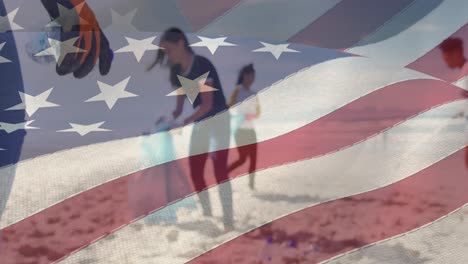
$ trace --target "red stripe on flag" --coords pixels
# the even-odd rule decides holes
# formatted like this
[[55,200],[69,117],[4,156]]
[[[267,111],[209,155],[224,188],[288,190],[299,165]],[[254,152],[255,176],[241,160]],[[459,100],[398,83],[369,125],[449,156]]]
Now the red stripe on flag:
[[[462,77],[459,69],[454,70],[447,67],[447,66],[443,60],[441,52],[439,47],[435,47],[429,52],[415,61],[406,66],[406,67],[438,78],[450,82],[455,82]],[[465,54],[468,54],[468,23],[460,29],[451,36],[449,37],[455,38],[459,38],[463,40],[464,46]]]
[[[189,172],[188,157],[137,172],[94,188],[63,201],[21,221],[3,229],[4,241],[0,250],[0,260],[14,260],[14,263],[35,260],[44,257],[52,261],[59,260],[151,212],[165,206],[170,202],[166,198],[164,181],[166,168],[176,165]],[[444,82],[435,80],[411,80],[390,85],[359,99],[320,119],[290,133],[258,144],[258,170],[314,157],[338,150],[361,141],[432,107],[453,101],[461,98],[460,88]],[[127,186],[132,182],[137,182],[138,177],[143,184],[139,187],[140,192],[131,194],[132,199],[139,203],[130,205]],[[355,122],[361,117],[359,109],[370,109],[364,120],[371,120],[368,126],[358,127]],[[207,166],[206,178],[208,187],[217,185],[211,166]],[[323,134],[323,126],[335,126],[340,133]],[[234,178],[247,173],[245,166],[234,171],[229,178]],[[190,194],[190,190],[183,194],[175,187],[173,199],[176,200]],[[380,107],[390,108],[397,110],[392,117],[385,111],[374,111]],[[230,149],[215,152],[229,152],[231,164],[238,149]],[[385,125],[376,121],[391,117]],[[346,133],[350,128],[357,130],[353,133]],[[333,125],[338,121],[341,125]],[[251,148],[253,145],[241,147]]]
[[390,1],[360,0],[343,0],[333,8],[319,18],[294,36],[289,39],[290,42],[294,42],[333,49],[344,50],[351,47],[373,32],[397,13],[410,4],[414,0]]
[[[468,202],[468,179],[464,162],[464,149],[456,153],[424,170],[402,181],[380,189],[362,194],[344,198],[305,209],[282,218],[239,237],[209,252],[190,262],[190,264],[207,263],[235,263],[250,263],[254,260],[258,261],[259,253],[265,243],[265,239],[270,236],[274,238],[274,246],[279,254],[285,254],[285,248],[278,245],[291,239],[298,243],[297,253],[305,255],[305,263],[316,263],[333,257],[345,252],[401,234],[430,223],[462,206]],[[316,251],[305,254],[312,246],[318,246]]]
[[178,0],[180,4],[182,11],[184,15],[190,23],[194,32],[198,31],[222,15],[240,2],[240,0],[219,0],[215,1],[209,0],[199,0],[195,1],[189,0]]

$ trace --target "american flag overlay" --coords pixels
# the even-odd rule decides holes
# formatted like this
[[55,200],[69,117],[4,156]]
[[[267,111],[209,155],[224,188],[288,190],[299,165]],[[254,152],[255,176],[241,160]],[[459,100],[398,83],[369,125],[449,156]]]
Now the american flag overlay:
[[464,0],[29,0],[0,0],[0,264],[85,263],[229,264],[306,263],[468,264],[468,1]]

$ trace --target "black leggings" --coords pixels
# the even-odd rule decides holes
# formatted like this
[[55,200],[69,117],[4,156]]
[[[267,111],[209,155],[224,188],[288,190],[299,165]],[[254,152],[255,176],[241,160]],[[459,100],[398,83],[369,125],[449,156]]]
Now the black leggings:
[[211,205],[208,192],[204,191],[208,187],[204,175],[205,165],[209,156],[213,160],[214,174],[218,185],[224,216],[224,224],[228,226],[233,225],[232,188],[228,176],[228,170],[227,166],[228,156],[228,151],[230,139],[230,119],[228,114],[224,113],[215,117],[195,124],[192,133],[190,145],[190,156],[189,160],[191,176],[195,189],[200,198],[204,214],[208,216],[212,214],[211,209]]
[[[229,166],[229,172],[244,164],[250,158],[249,171],[249,186],[254,189],[255,181],[255,174],[257,159],[257,144],[255,143],[254,144],[238,148],[239,155],[239,159],[235,162]],[[235,135],[236,144],[240,146],[245,142],[258,142],[257,141],[256,133],[254,129],[244,129],[240,128],[242,129],[238,129]]]

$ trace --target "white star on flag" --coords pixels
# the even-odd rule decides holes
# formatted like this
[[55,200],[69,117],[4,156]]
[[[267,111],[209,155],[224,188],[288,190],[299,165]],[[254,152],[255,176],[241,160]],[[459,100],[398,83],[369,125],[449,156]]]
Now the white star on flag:
[[[3,63],[7,63],[12,62],[6,58],[5,58],[1,56],[0,57],[0,64]],[[5,46],[6,42],[4,42],[0,44],[0,50],[1,52],[4,46]]]
[[299,52],[299,51],[288,48],[288,46],[291,44],[278,44],[278,45],[261,42],[264,46],[263,48],[260,48],[253,51],[254,52],[269,52],[278,60],[282,54],[282,53],[293,52]]
[[206,92],[216,91],[218,90],[205,84],[209,74],[209,72],[208,72],[193,80],[189,79],[179,75],[178,74],[178,78],[182,86],[182,87],[167,95],[168,96],[188,95],[187,96],[191,104],[193,104],[199,94],[199,93]]
[[111,110],[119,99],[134,97],[139,96],[125,90],[131,77],[129,77],[114,86],[104,83],[98,81],[98,85],[101,93],[85,101],[85,102],[89,102],[104,101]]
[[14,22],[14,20],[19,10],[19,8],[16,8],[16,9],[7,14],[7,16],[0,16],[0,33],[3,33],[8,31],[9,30],[19,30],[24,28],[20,26]]
[[84,52],[85,50],[82,49],[75,46],[74,45],[78,37],[77,37],[62,42],[62,41],[57,40],[50,38],[48,38],[49,43],[50,47],[34,55],[35,56],[54,56],[55,59],[58,65],[61,65],[65,57],[70,53]]
[[29,117],[30,116],[31,116],[41,108],[54,107],[56,107],[60,105],[47,101],[47,100],[49,96],[54,88],[53,87],[48,90],[36,96],[32,96],[22,92],[19,92],[20,98],[21,96],[22,103],[19,104],[5,110],[25,110]]
[[213,55],[215,53],[220,46],[237,46],[237,45],[232,43],[226,42],[224,41],[228,38],[226,37],[217,38],[197,37],[202,40],[201,41],[190,45],[190,46],[195,47],[207,47]]
[[103,132],[112,131],[108,129],[101,128],[99,127],[105,123],[106,122],[101,122],[97,123],[88,125],[84,125],[72,123],[69,123],[72,128],[63,130],[56,131],[59,132],[75,132],[79,134],[80,136],[84,136],[92,132]]
[[28,126],[35,121],[33,120],[24,122],[15,124],[9,123],[0,122],[0,130],[4,130],[5,132],[9,134],[14,132],[18,130],[25,129],[38,129],[40,128]]
[[116,53],[133,52],[137,60],[137,62],[140,62],[145,52],[147,51],[160,49],[160,47],[152,43],[156,38],[157,37],[152,37],[141,40],[125,37],[129,45],[126,46],[116,51]]
[[132,23],[137,11],[137,9],[135,9],[124,15],[121,15],[113,9],[111,9],[112,23],[106,28],[106,32],[110,31],[117,32],[136,32],[138,31]]
[[73,26],[81,24],[88,24],[88,22],[79,17],[79,11],[84,4],[86,2],[82,2],[82,3],[71,9],[69,9],[64,6],[60,4],[58,4],[59,16],[48,24],[47,23],[46,27],[58,27],[56,26],[62,27],[65,32],[69,32],[71,31]]

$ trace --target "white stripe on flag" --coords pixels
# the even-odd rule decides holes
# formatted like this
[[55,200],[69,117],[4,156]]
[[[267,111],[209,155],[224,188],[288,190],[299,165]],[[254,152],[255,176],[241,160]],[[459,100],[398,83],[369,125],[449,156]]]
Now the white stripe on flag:
[[453,83],[453,84],[462,88],[466,90],[468,90],[467,84],[468,82],[468,76],[466,76],[464,77]]
[[[401,68],[396,69],[359,57],[348,57],[323,63],[307,68],[276,83],[259,95],[262,106],[262,115],[256,126],[258,142],[277,137],[303,126],[371,92],[390,84],[405,80],[424,78],[433,78],[412,70]],[[109,181],[158,164],[142,163],[140,142],[141,138],[137,137],[81,147],[63,151],[20,162],[17,166],[16,176],[6,210],[0,223],[0,229],[76,194]],[[175,139],[175,149],[179,151],[177,158],[187,157],[189,144],[190,133],[192,126],[182,128],[183,137]],[[0,168],[0,176],[6,177],[11,175],[9,167]],[[297,122],[283,122],[294,116]],[[255,142],[246,141],[239,145],[247,145]],[[31,202],[31,197],[42,197]],[[31,182],[31,175],[34,175],[34,183]],[[214,121],[210,119],[203,122],[209,123]],[[319,107],[314,110],[310,105]],[[349,87],[352,82],[353,88]]]
[[448,263],[468,263],[468,254],[466,254],[466,250],[468,242],[468,203],[448,215],[420,228],[390,239],[347,253],[327,261],[321,262],[324,264],[330,264],[353,263],[360,264],[383,263],[423,263],[431,264]]
[[[257,122],[257,126],[261,132],[257,134],[260,142],[287,133],[334,111],[355,100],[389,85],[407,80],[424,79],[435,79],[434,77],[415,71],[403,68],[384,65],[377,61],[361,57],[347,57],[324,62],[293,74],[285,79],[274,84],[269,89],[259,93],[258,97],[262,107],[262,116]],[[262,124],[267,124],[276,121],[290,120],[292,118],[299,121],[296,127],[284,126],[278,126],[273,129],[261,130]]]
[[258,39],[278,41],[286,41],[312,22],[321,16],[342,0],[317,1],[303,0],[297,0],[292,2],[280,0],[259,1],[257,0],[245,0],[199,31],[200,34],[209,35],[221,35],[241,37],[250,37],[254,36]]
[[[384,41],[362,46],[358,44],[354,47],[347,50],[348,52],[376,59],[382,62],[397,66],[405,66],[428,52],[468,22],[468,12],[460,12],[458,16],[454,16],[454,10],[468,10],[468,2],[463,0],[450,0],[448,1],[443,1],[440,5],[425,17],[401,33]],[[421,5],[425,5],[426,0],[417,0],[417,2],[394,18],[394,19],[379,29],[377,33],[382,31],[391,30],[395,23],[399,23],[400,19],[405,16],[410,15]]]
[[[218,234],[223,227],[221,218],[222,207],[219,201],[218,188],[223,190],[224,184],[207,190],[214,210],[215,220],[210,220],[194,212],[179,215],[179,223],[175,225],[143,225],[144,218],[116,232],[109,238],[105,238],[67,258],[63,263],[78,263],[91,258],[93,263],[113,263],[126,258],[131,263],[183,263],[244,233],[284,216],[305,208],[325,202],[377,189],[402,180],[428,167],[464,147],[464,136],[462,131],[448,134],[447,128],[457,121],[450,119],[430,119],[429,116],[450,115],[456,113],[457,109],[468,101],[464,100],[450,103],[433,109],[350,148],[328,155],[304,161],[297,162],[261,171],[256,173],[256,183],[259,194],[280,195],[291,197],[308,197],[302,201],[291,203],[278,201],[272,202],[259,199],[248,189],[248,176],[240,177],[231,181],[233,190],[236,231],[225,234]],[[425,121],[427,126],[433,129],[429,132],[410,133],[412,128],[421,126]],[[178,239],[169,242],[166,237],[177,232]],[[387,147],[383,149],[382,142],[387,137]]]

